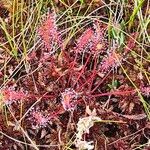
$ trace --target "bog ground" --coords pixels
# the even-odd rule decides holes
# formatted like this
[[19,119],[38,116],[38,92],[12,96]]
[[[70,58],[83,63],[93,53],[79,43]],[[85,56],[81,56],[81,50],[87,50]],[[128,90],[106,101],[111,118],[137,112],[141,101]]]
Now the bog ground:
[[0,3],[0,150],[150,150],[150,3],[146,0],[118,0],[114,1],[88,0],[1,0]]

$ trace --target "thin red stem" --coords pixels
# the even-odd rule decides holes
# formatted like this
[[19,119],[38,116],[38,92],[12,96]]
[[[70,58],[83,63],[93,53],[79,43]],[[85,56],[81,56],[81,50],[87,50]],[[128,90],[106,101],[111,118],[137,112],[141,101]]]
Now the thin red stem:
[[100,81],[97,85],[91,92],[91,94],[101,85],[108,76],[110,74],[111,70],[110,70],[105,77],[101,80]]
[[132,90],[128,91],[115,91],[111,92],[103,93],[92,95],[89,97],[95,97],[93,98],[104,96],[117,95],[122,95],[131,94],[135,92],[135,90]]
[[85,63],[84,67],[82,67],[82,69],[78,77],[73,86],[74,87],[80,78],[83,73],[84,70],[91,56],[91,54],[90,54]]

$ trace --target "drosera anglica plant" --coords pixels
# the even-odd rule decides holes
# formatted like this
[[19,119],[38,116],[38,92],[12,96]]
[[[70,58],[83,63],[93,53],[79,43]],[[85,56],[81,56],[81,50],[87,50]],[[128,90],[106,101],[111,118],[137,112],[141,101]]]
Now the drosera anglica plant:
[[42,128],[47,126],[49,121],[50,120],[48,116],[46,116],[46,113],[39,110],[32,110],[30,113],[30,115],[29,119],[32,123],[32,127],[36,129],[38,128]]
[[94,30],[93,32],[92,28],[89,28],[84,31],[84,32],[79,38],[77,42],[77,44],[76,48],[75,48],[77,52],[82,52],[86,50],[86,49],[90,49],[91,47],[91,43],[92,41],[91,40],[94,34]]
[[76,106],[75,105],[75,101],[77,100],[78,96],[78,95],[72,88],[68,88],[66,89],[65,90],[65,91],[61,93],[62,100],[61,101],[62,104],[64,109],[67,110],[72,111],[70,110],[74,110]]
[[47,49],[50,54],[55,52],[55,50],[59,47],[61,47],[61,39],[60,34],[57,29],[56,20],[56,15],[53,11],[53,13],[49,14],[43,22],[39,27],[38,29],[38,33],[42,40],[46,49]]
[[23,91],[16,91],[11,88],[7,89],[1,90],[1,99],[5,105],[11,105],[12,103],[20,101],[22,98],[22,100],[28,97],[27,96]]
[[[15,90],[11,92],[19,103],[12,102],[7,108],[11,107],[11,114],[7,109],[8,120],[13,121],[11,115],[15,114],[15,118],[22,120],[21,125],[25,130],[25,135],[29,135],[32,140],[25,139],[24,143],[28,144],[28,141],[35,144],[39,148],[52,149],[51,145],[55,145],[59,149],[80,149],[85,147],[89,149],[119,149],[123,147],[132,148],[136,148],[134,143],[138,144],[142,141],[146,141],[145,125],[147,120],[143,107],[137,93],[140,92],[144,97],[144,92],[140,88],[142,83],[130,74],[130,70],[138,72],[135,68],[129,69],[127,61],[133,64],[132,51],[136,54],[141,57],[141,62],[147,59],[143,52],[139,53],[140,46],[146,46],[140,43],[137,49],[137,41],[133,41],[129,39],[129,42],[123,41],[129,38],[118,39],[122,37],[117,34],[117,40],[121,42],[121,46],[113,49],[114,39],[108,39],[107,32],[108,25],[107,18],[110,22],[110,26],[116,25],[112,19],[116,21],[121,22],[123,10],[117,19],[115,15],[120,11],[114,11],[117,5],[107,5],[107,10],[104,16],[107,17],[107,11],[111,10],[111,15],[103,20],[98,15],[103,15],[100,9],[105,9],[105,5],[101,8],[96,9],[94,14],[90,14],[84,18],[80,13],[81,6],[76,17],[74,13],[74,6],[70,6],[67,2],[63,1],[59,2],[69,8],[67,13],[60,12],[60,17],[56,25],[56,14],[51,12],[37,28],[37,33],[41,40],[34,47],[34,52],[32,57],[28,56],[26,61],[29,61],[30,66],[27,75],[23,66],[18,74],[19,78],[16,83],[18,89],[22,89],[28,93],[25,98],[19,97],[19,90]],[[139,92],[136,90],[123,73],[123,67],[127,71],[127,75],[133,78]],[[96,110],[96,116],[87,115],[86,106],[90,106],[91,110]],[[104,120],[121,120],[124,124],[108,122],[100,123],[101,118]],[[117,80],[120,84],[114,88],[109,88],[107,85]],[[125,2],[119,1],[118,9],[126,10],[126,6],[121,4]],[[126,29],[120,28],[122,31],[118,32],[126,36]],[[22,133],[17,133],[21,135],[17,140],[24,139]],[[147,68],[143,66],[144,69],[143,74],[148,75],[148,71],[144,72]],[[3,130],[9,135],[11,134],[2,126]],[[63,49],[60,43],[65,43]],[[126,88],[119,88],[123,85],[126,85]],[[79,140],[74,140],[77,134]],[[63,30],[59,31],[58,24]],[[125,53],[126,45],[129,47]],[[145,77],[143,77],[142,82],[145,82]],[[59,34],[63,33],[63,39]],[[124,141],[119,143],[115,140]],[[75,32],[78,28],[81,31]],[[122,63],[123,59],[128,60]],[[14,79],[11,84],[15,84]],[[77,35],[71,36],[77,32]],[[56,34],[52,34],[53,30]],[[99,123],[95,123],[96,119]],[[116,72],[113,70],[117,68]],[[64,22],[59,24],[63,20]],[[142,70],[142,64],[140,69]],[[132,49],[131,54],[130,49]],[[135,138],[135,136],[140,138]]]
[[150,97],[150,86],[144,86],[146,87],[141,87],[140,92],[141,90],[142,95],[147,96],[145,97]]
[[116,53],[116,50],[111,50],[111,52],[108,52],[108,56],[104,57],[99,68],[101,72],[107,72],[111,69],[113,68],[114,69],[118,67],[119,65],[120,67],[121,62],[123,59],[121,55],[121,53],[120,55],[117,51]]
[[93,27],[87,28],[84,32],[79,38],[77,42],[76,51],[82,53],[86,52],[87,53],[91,53],[96,55],[97,54],[106,52],[107,48],[107,41],[105,37],[105,30],[106,26],[105,28],[97,21],[96,20],[93,24]]

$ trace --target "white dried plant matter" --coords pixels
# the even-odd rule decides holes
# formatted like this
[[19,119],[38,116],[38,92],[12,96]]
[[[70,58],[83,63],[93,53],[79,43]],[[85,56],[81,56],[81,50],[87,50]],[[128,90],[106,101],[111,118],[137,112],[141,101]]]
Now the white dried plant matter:
[[79,147],[79,150],[93,150],[94,148],[93,141],[88,142],[86,141],[82,138],[85,133],[89,134],[89,129],[93,126],[95,122],[101,121],[101,118],[96,116],[97,115],[96,112],[95,108],[93,111],[90,110],[88,106],[87,105],[86,111],[89,116],[82,118],[80,118],[77,124],[77,131],[75,144],[78,149]]

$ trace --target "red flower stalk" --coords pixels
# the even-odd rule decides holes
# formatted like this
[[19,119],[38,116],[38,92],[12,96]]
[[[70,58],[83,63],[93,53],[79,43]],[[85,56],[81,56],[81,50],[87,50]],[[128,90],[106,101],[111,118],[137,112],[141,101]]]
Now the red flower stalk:
[[120,91],[114,91],[105,93],[101,93],[89,96],[92,97],[99,97],[112,95],[119,96],[126,96],[131,95],[135,93],[135,90],[130,90],[122,91],[118,90]]
[[120,65],[120,62],[122,59],[121,55],[114,51],[110,53],[109,52],[108,56],[103,59],[100,67],[100,71],[102,72],[106,72],[110,70],[112,68],[114,68]]
[[56,21],[55,22],[55,17],[54,13],[50,13],[52,14],[49,14],[47,18],[41,25],[38,30],[38,32],[40,36],[43,41],[45,46],[49,51],[50,52],[56,51],[55,46],[57,46],[55,45],[60,46],[60,36],[57,30]]

